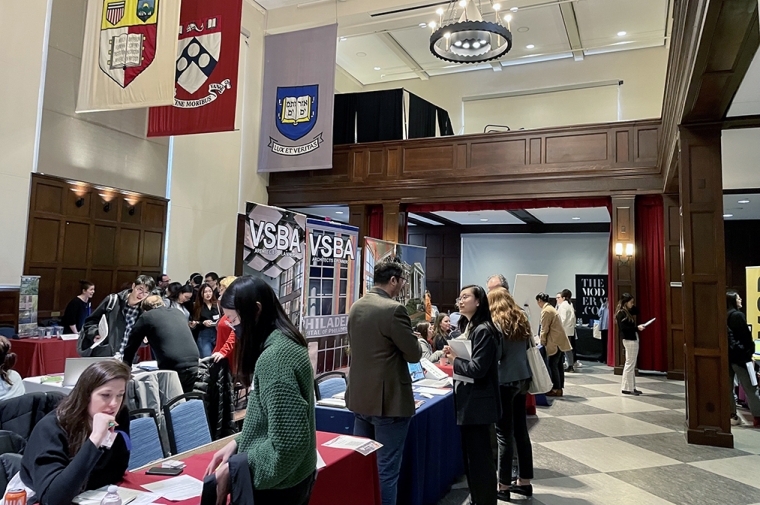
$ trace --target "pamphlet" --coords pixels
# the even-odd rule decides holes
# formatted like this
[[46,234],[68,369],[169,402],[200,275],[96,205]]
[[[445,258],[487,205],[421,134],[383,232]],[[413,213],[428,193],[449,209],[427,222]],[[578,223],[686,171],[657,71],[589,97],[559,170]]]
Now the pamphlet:
[[[447,342],[457,356],[462,359],[471,360],[472,350],[471,351],[472,342],[469,340],[448,340]],[[466,383],[474,383],[474,379],[460,375],[454,372],[452,378]]]
[[646,327],[648,326],[656,320],[656,318],[652,318],[652,319],[641,325],[641,326]]
[[447,379],[448,375],[427,359],[423,358],[419,361],[425,371],[435,379],[440,380]]
[[317,458],[316,469],[318,470],[326,466],[327,466],[324,460],[318,450],[317,451]]
[[374,452],[383,446],[383,445],[376,441],[360,437],[356,437],[347,435],[341,435],[323,444],[323,446],[341,449],[349,449],[360,453],[365,456]]
[[90,348],[93,349],[103,343],[107,340],[108,333],[109,331],[107,319],[105,314],[103,314],[100,319],[98,326],[98,335],[102,337],[99,341],[94,341]]
[[415,403],[415,410],[420,408],[425,402],[425,400],[416,400]]
[[203,488],[203,481],[187,475],[179,476],[142,485],[142,487],[170,501],[182,501],[201,496]]

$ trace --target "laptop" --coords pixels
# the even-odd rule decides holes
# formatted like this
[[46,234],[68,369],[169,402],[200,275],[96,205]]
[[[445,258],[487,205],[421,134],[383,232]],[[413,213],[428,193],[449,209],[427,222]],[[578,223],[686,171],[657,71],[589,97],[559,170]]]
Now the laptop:
[[87,367],[94,363],[112,359],[112,357],[86,357],[84,358],[67,358],[65,362],[64,376],[62,385],[65,387],[71,387],[75,386],[79,378]]

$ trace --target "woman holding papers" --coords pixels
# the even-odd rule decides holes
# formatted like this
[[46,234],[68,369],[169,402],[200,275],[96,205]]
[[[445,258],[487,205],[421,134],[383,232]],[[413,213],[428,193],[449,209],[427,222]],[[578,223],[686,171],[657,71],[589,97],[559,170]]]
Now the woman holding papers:
[[[738,377],[740,383],[745,393],[748,405],[753,416],[753,426],[760,429],[760,395],[758,391],[757,382],[753,385],[750,370],[754,373],[753,355],[755,346],[745,316],[740,310],[742,306],[742,298],[734,291],[727,291],[727,318],[729,345],[729,360],[730,384],[733,392],[734,376]],[[740,425],[741,421],[736,412],[736,402],[731,400],[732,408],[731,425]]]
[[635,300],[632,295],[628,293],[624,293],[618,303],[616,310],[616,320],[619,330],[620,337],[624,346],[626,357],[625,364],[622,375],[622,394],[631,394],[637,396],[643,394],[635,388],[635,370],[639,348],[638,332],[643,331],[646,327],[643,325],[637,325],[635,317],[638,315],[638,310],[635,304]]
[[55,409],[37,423],[31,434],[21,462],[20,480],[35,496],[28,498],[28,503],[39,503],[43,505],[69,505],[75,496],[86,490],[92,490],[121,481],[129,461],[131,444],[129,438],[129,418],[127,409],[123,407],[126,385],[131,375],[131,369],[120,361],[110,359],[90,365],[82,374],[71,393]]
[[255,505],[306,505],[309,501],[316,475],[316,440],[313,372],[305,338],[292,323],[282,308],[274,291],[263,280],[249,276],[237,278],[227,289],[221,301],[222,310],[235,329],[237,340],[235,348],[238,375],[243,384],[250,389],[247,412],[240,435],[215,454],[206,471],[206,475],[216,474],[218,503],[225,503],[230,481],[228,459],[236,453],[247,453],[253,484],[253,496]]
[[457,423],[460,427],[465,469],[471,496],[471,503],[475,505],[497,505],[497,484],[496,471],[491,450],[490,425],[498,421],[501,413],[499,386],[498,363],[502,336],[492,321],[487,294],[481,286],[472,285],[462,288],[458,302],[461,315],[460,328],[466,326],[467,339],[471,345],[470,356],[461,356],[448,345],[443,349],[453,364],[455,382],[454,395]]
[[[528,361],[527,350],[530,345],[529,340],[532,336],[531,328],[526,314],[517,304],[506,289],[499,287],[488,292],[488,300],[494,324],[501,330],[503,337],[498,369],[502,414],[496,425],[498,448],[498,499],[510,502],[510,492],[532,497],[533,460],[531,443],[527,425],[526,394],[531,382],[531,371]],[[512,485],[512,464],[515,447],[518,455],[519,475],[516,484]]]

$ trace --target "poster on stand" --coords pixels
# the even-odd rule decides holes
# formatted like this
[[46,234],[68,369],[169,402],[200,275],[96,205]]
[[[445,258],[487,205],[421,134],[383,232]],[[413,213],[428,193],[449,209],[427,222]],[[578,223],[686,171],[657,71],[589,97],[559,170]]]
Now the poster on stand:
[[278,295],[280,302],[293,323],[300,328],[301,324],[306,228],[306,216],[289,210],[248,202],[246,206],[246,221],[243,252],[243,274],[256,276],[266,281]]
[[40,276],[21,276],[20,282],[19,299],[19,315],[18,334],[21,336],[29,336],[33,334],[37,327],[39,286]]
[[358,248],[358,228],[344,224],[307,218],[306,268],[304,274],[304,313],[302,330],[307,339],[347,334],[348,314],[352,304],[358,299],[359,288],[356,275],[359,257]]
[[413,326],[417,323],[425,321],[425,307],[424,300],[426,285],[425,275],[426,269],[426,248],[424,247],[401,244],[365,237],[364,260],[364,292],[367,293],[374,285],[374,268],[377,263],[395,258],[401,262],[406,282],[400,294],[396,299],[406,307]]
[[586,274],[576,274],[576,286],[574,296],[574,304],[577,320],[587,323],[591,320],[599,320],[598,316],[599,310],[608,297],[608,275]]
[[753,340],[760,340],[760,266],[754,266],[752,267],[746,267],[746,299],[743,304],[746,308],[747,314],[747,322],[751,329]]

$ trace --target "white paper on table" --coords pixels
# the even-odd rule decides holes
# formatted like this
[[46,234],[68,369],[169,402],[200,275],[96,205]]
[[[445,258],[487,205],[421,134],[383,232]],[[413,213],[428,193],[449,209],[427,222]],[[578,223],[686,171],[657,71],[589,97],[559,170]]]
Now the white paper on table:
[[[137,490],[123,487],[118,487],[118,493],[124,505],[148,505],[158,500],[162,497],[157,494]],[[84,492],[74,498],[72,502],[81,505],[99,505],[106,494],[108,485],[98,489]]]
[[444,396],[452,391],[449,389],[445,389],[426,387],[418,387],[415,391],[419,393],[425,393],[433,395],[439,395]]
[[151,483],[142,485],[142,487],[170,501],[181,501],[196,497],[200,497],[203,489],[203,481],[187,475],[183,475]]
[[646,327],[648,326],[656,320],[656,318],[652,318],[652,319],[641,325],[641,326]]
[[336,394],[332,396],[332,398],[344,400],[345,398],[345,391],[343,391],[341,392]]
[[334,398],[326,398],[316,401],[317,405],[322,406],[337,408],[341,408],[346,409],[346,403],[344,399]]
[[103,314],[99,322],[98,327],[98,335],[102,337],[101,340],[94,342],[89,349],[93,349],[107,340],[108,332],[109,331],[107,319],[105,314]]
[[420,361],[421,366],[434,378],[440,380],[447,379],[448,375],[436,366],[426,358],[422,358]]
[[60,336],[61,340],[68,341],[73,340],[77,340],[79,336],[78,334],[65,334]]
[[317,458],[316,469],[318,470],[324,467],[326,467],[326,464],[318,450],[317,451]]
[[753,361],[751,361],[746,363],[746,367],[749,374],[750,379],[753,386],[757,387],[758,383],[757,382],[757,375],[754,368],[754,364]]
[[339,449],[347,449],[356,451],[366,456],[382,447],[383,445],[376,441],[364,438],[345,435],[339,435],[339,436],[321,445]]

